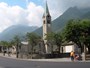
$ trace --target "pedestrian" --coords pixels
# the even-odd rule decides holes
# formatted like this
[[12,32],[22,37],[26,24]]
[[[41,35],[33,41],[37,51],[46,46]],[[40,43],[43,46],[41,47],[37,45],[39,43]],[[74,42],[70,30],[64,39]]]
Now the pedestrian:
[[82,60],[82,58],[80,54],[75,54],[75,60]]
[[5,48],[3,51],[3,55],[5,56],[6,52],[7,52]]
[[75,54],[72,50],[70,53],[71,62],[72,61],[74,61],[74,58]]
[[8,50],[8,55],[10,58],[11,54],[12,51],[10,47]]
[[78,60],[79,58],[79,54],[75,54],[75,60]]

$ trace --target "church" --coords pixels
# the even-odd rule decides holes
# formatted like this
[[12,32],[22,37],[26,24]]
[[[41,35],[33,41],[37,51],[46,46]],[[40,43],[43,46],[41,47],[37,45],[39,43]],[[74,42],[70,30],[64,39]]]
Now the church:
[[[42,18],[43,20],[43,38],[45,46],[45,50],[47,54],[51,54],[51,44],[47,43],[50,41],[48,40],[46,40],[46,35],[51,32],[52,32],[52,31],[51,27],[52,29],[51,17],[48,6],[47,2],[46,1],[45,10]],[[70,45],[66,44],[65,46],[62,46],[60,50],[64,52],[63,53],[71,52],[73,50],[77,50],[74,48],[76,48],[73,43],[70,43]]]
[[[46,55],[51,54],[52,54],[52,45],[48,42],[51,41],[46,39],[47,35],[47,34],[52,32],[52,22],[51,17],[48,6],[47,2],[46,1],[44,12],[42,17],[43,29],[42,27],[43,33],[43,38],[42,36],[43,40],[44,41],[37,42],[39,43],[36,48],[35,51],[35,52],[39,52],[39,54],[48,54]],[[70,51],[75,50],[74,47],[75,46],[71,43],[67,44],[63,44],[60,49],[61,51],[59,52],[64,53],[70,53]],[[31,48],[32,47],[28,46],[28,42],[24,42],[24,44],[22,41],[22,46],[20,50],[21,57],[22,55],[25,56],[23,55],[28,55],[28,51],[30,53],[31,52]],[[53,52],[56,51],[57,47],[55,47],[57,46],[53,47]]]

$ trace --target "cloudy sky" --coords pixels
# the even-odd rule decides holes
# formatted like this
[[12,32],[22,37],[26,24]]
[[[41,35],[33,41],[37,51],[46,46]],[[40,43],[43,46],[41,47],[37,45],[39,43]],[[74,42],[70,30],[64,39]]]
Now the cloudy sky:
[[[45,0],[0,0],[0,32],[2,32],[2,31],[10,26],[19,24],[33,26],[39,26],[39,28],[42,24],[42,16],[44,12]],[[50,13],[52,17],[52,21],[53,20],[59,16],[66,10],[70,7],[77,6],[80,8],[90,7],[90,0],[47,0],[49,9],[50,9]]]

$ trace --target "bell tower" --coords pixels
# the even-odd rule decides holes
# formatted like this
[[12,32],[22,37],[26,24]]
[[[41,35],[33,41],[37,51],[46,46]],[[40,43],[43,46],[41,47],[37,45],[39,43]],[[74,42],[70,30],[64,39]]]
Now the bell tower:
[[46,1],[45,9],[44,13],[42,19],[43,17],[43,38],[45,46],[46,52],[46,53],[50,53],[50,47],[48,43],[48,40],[46,40],[46,36],[50,31],[51,33],[51,18],[48,7],[48,6]]

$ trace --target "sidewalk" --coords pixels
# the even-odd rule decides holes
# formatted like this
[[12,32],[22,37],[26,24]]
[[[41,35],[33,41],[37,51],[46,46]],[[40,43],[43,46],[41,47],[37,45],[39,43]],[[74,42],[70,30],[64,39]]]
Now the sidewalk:
[[8,54],[4,54],[6,55],[4,57],[3,53],[0,53],[0,56],[3,57],[15,59],[23,60],[36,61],[49,61],[58,62],[62,61],[63,62],[70,62],[71,61],[70,58],[59,58],[47,59],[26,59],[20,58],[16,58],[16,55],[14,53],[12,56],[12,53],[9,57]]
[[70,58],[55,58],[51,59],[30,59],[28,60],[35,61],[42,61],[55,62],[71,62]]
[[5,57],[2,52],[1,54],[0,52],[0,56],[3,57],[10,58],[17,59],[15,54],[11,54],[9,57],[8,54],[5,54]]
[[[15,59],[20,60],[33,61],[42,61],[55,62],[72,62],[70,58],[59,58],[47,59],[28,59],[16,58],[16,55],[14,54],[10,56],[9,57],[7,53],[4,57],[2,53],[0,53],[0,56],[3,57]],[[90,60],[86,61],[74,61],[77,62],[90,62]]]

